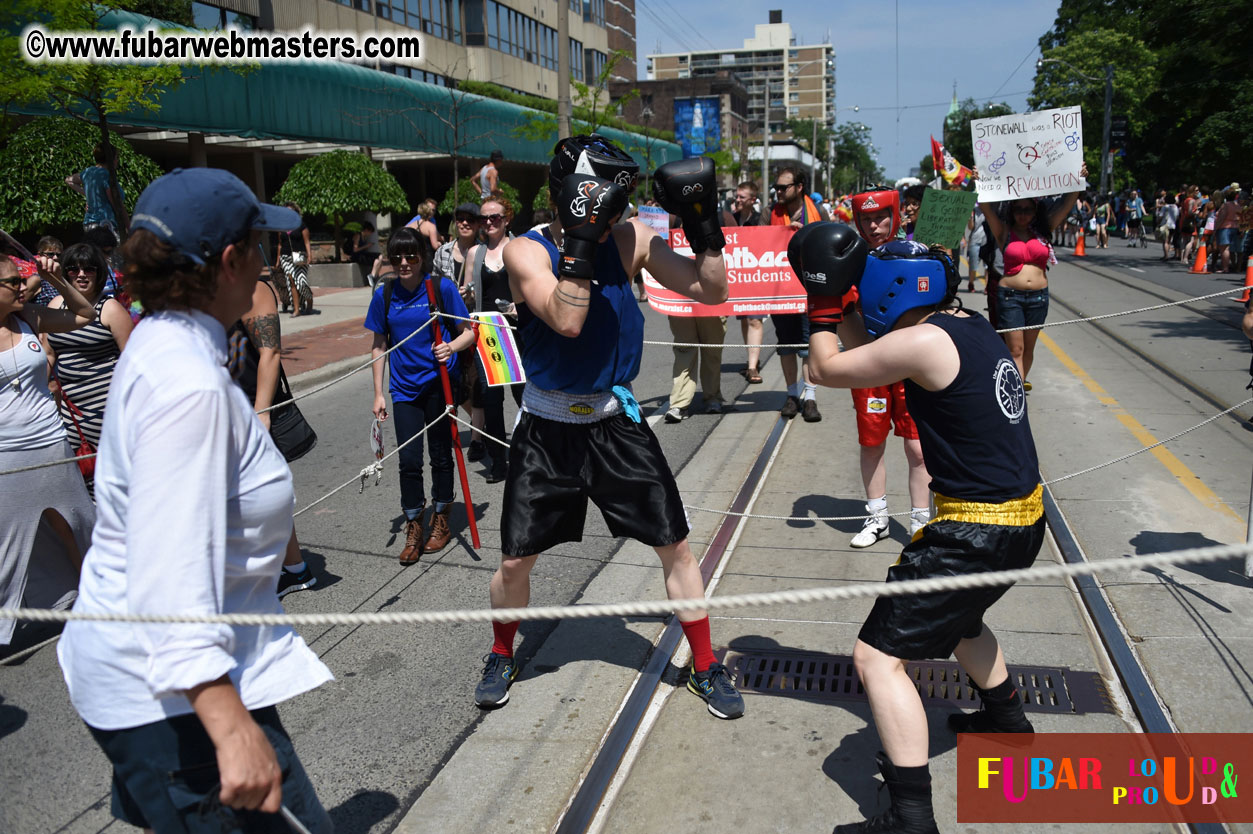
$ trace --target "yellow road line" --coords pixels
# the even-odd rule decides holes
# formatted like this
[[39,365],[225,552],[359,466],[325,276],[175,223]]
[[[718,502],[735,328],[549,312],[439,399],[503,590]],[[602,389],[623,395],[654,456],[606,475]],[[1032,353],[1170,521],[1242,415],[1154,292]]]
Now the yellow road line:
[[[1099,402],[1108,407],[1113,415],[1146,447],[1158,442],[1154,435],[1129,413],[1097,382],[1045,333],[1041,332],[1038,340],[1052,352],[1057,359],[1096,396]],[[1243,523],[1246,519],[1242,518],[1223,502],[1205,483],[1171,452],[1165,446],[1159,446],[1151,452],[1185,489],[1206,507],[1226,514]]]

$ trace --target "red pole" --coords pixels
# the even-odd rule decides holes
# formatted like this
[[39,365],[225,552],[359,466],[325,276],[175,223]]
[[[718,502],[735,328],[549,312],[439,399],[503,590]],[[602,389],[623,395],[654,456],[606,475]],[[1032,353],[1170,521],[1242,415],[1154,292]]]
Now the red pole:
[[[460,445],[458,424],[450,416],[449,421],[454,452],[463,491],[465,507],[470,528],[473,546],[478,550],[481,546],[469,486],[467,470]],[[446,405],[451,407],[455,414],[456,404],[453,399],[449,374],[445,363],[437,362],[444,393]],[[425,285],[431,312],[439,309],[436,303],[433,279],[428,275]],[[438,320],[433,325],[433,347],[443,343]]]

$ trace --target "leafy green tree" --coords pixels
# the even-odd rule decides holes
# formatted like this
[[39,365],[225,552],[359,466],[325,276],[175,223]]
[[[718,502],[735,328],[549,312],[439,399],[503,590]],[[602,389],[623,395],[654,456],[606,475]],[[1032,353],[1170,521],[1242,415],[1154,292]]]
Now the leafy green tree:
[[832,135],[834,140],[834,156],[832,160],[832,190],[842,193],[848,193],[867,183],[881,182],[884,177],[884,171],[874,157],[869,145],[869,128],[861,123],[844,122],[837,125]]
[[1130,134],[1143,134],[1151,117],[1148,105],[1149,94],[1157,85],[1157,56],[1140,39],[1126,33],[1107,28],[1072,33],[1065,42],[1044,53],[1045,61],[1038,71],[1028,103],[1034,110],[1079,104],[1083,110],[1084,155],[1092,180],[1099,178],[1105,109],[1105,66],[1114,66],[1114,93],[1112,113],[1126,117]]
[[[95,128],[81,121],[62,117],[35,118],[14,132],[0,151],[0,228],[22,232],[44,233],[53,227],[82,222],[84,210],[84,198],[64,184],[65,177],[94,165],[93,149],[99,138]],[[144,188],[163,171],[152,159],[135,151],[125,139],[116,136],[114,141],[118,154],[117,175],[125,195],[125,205],[129,211]]]
[[[600,73],[589,84],[572,78],[570,83],[573,91],[571,99],[572,106],[571,129],[573,135],[595,133],[601,126],[614,125],[616,121],[609,107],[607,92],[610,78],[616,65],[623,60],[631,58],[631,53],[624,50],[615,50],[608,57]],[[558,130],[558,121],[554,108],[553,112],[543,111],[535,113],[525,122],[513,130],[515,135],[528,141],[556,141]],[[633,90],[616,100],[617,105],[624,103],[639,94],[638,90]]]
[[[1216,184],[1235,179],[1253,153],[1253,63],[1249,46],[1253,39],[1253,2],[1242,0],[1229,4],[1180,3],[1175,0],[1061,0],[1054,26],[1040,38],[1040,49],[1050,57],[1062,57],[1078,66],[1078,60],[1088,59],[1084,73],[1102,76],[1105,63],[1115,66],[1114,113],[1129,117],[1127,156],[1115,165],[1115,183],[1130,182],[1148,190],[1156,186],[1177,188],[1182,182]],[[1076,48],[1081,45],[1090,46],[1099,56],[1067,55],[1052,50]],[[1086,135],[1089,131],[1088,95],[1084,97]],[[1106,30],[1131,40],[1115,41],[1110,35],[1095,35]],[[1045,63],[1049,77],[1064,68]],[[1094,101],[1097,114],[1103,109],[1103,98]]]
[[[972,145],[970,125],[973,120],[1008,115],[1015,111],[1005,102],[977,104],[972,98],[968,98],[959,104],[957,114],[950,125],[947,121],[941,140],[946,148],[960,164],[972,167],[978,164]],[[924,179],[930,179],[935,168],[925,168],[922,175]]]
[[[182,84],[183,74],[176,65],[139,65],[115,63],[28,63],[22,55],[21,31],[28,22],[39,22],[48,30],[79,31],[100,29],[103,15],[126,4],[113,0],[6,0],[6,22],[0,29],[0,107],[32,103],[51,105],[66,114],[96,127],[101,145],[113,147],[108,119],[114,115],[137,109],[152,111],[158,110],[160,93]],[[110,165],[110,183],[115,201],[122,204],[115,172]],[[128,218],[117,218],[124,229]]]
[[339,260],[342,229],[346,215],[366,211],[404,214],[410,209],[405,193],[393,176],[362,153],[345,150],[336,150],[303,160],[295,165],[273,199],[278,203],[295,202],[305,214],[323,215],[332,226],[334,233],[335,259]]
[[[457,182],[455,188],[449,188],[437,208],[438,213],[446,215],[452,215],[457,205],[464,203],[470,203],[478,205],[482,202],[479,184],[472,179],[464,179]],[[498,180],[498,189],[503,197],[509,200],[515,212],[521,212],[523,208],[520,195],[516,188],[502,180]]]

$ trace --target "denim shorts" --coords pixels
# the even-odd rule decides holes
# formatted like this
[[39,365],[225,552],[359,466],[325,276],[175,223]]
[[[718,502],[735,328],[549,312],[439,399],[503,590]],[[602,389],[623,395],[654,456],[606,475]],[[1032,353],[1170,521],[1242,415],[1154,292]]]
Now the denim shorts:
[[1047,287],[1036,290],[1025,291],[1006,287],[1003,284],[997,287],[997,326],[1001,328],[1032,327],[1043,325],[1046,319],[1049,305],[1049,292]]
[[[196,714],[186,714],[128,729],[108,731],[88,728],[113,765],[112,815],[132,825],[177,834],[231,834],[249,832],[268,834],[290,834],[291,829],[281,815],[237,810],[221,805],[219,799],[220,781],[214,745]],[[313,834],[331,834],[333,828],[330,818],[319,801],[273,706],[250,712],[273,747],[282,775],[282,802]]]
[[1232,246],[1236,244],[1238,240],[1239,232],[1238,228],[1226,228],[1217,230],[1215,238],[1217,246]]

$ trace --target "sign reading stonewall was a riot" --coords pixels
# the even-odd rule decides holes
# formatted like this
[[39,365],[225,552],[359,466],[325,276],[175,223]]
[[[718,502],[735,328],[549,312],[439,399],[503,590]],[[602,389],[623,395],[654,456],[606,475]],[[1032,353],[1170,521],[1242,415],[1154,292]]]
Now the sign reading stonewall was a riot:
[[982,203],[1081,191],[1087,188],[1086,180],[1079,173],[1083,164],[1083,145],[1081,107],[1075,106],[971,121],[971,137],[979,176],[976,182],[978,198]]

